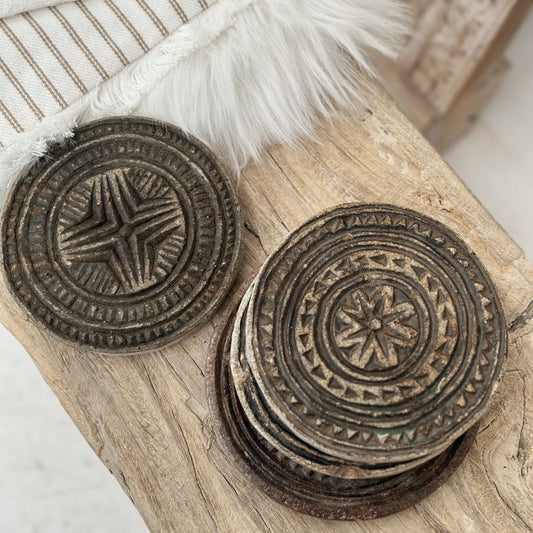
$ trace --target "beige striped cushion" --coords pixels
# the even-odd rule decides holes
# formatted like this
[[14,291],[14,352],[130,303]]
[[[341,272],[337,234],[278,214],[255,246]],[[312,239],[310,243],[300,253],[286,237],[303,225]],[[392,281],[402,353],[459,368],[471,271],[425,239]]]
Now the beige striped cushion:
[[[0,149],[14,134],[32,129],[44,118],[60,111],[140,57],[171,33],[217,0],[87,0],[64,2],[58,0],[51,6],[0,19]],[[41,0],[50,6],[50,0]]]
[[0,0],[0,18],[11,16],[27,11],[35,10],[39,8],[51,6],[74,1],[75,0]]

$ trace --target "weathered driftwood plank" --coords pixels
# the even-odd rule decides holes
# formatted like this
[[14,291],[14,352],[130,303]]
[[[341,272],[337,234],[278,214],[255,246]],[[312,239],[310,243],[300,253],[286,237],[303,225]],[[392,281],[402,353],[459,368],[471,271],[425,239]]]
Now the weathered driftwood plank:
[[223,310],[209,323],[175,346],[146,355],[114,358],[67,347],[39,331],[15,304],[2,281],[0,288],[0,318],[30,352],[41,372],[92,447],[123,486],[152,531],[318,531],[322,533],[357,531],[526,531],[533,527],[533,361],[529,355],[533,346],[533,267],[525,261],[523,254],[389,99],[377,84],[368,92],[368,108],[320,129],[320,143],[307,143],[303,149],[275,148],[269,151],[262,166],[250,165],[239,182],[238,192],[247,226],[240,281],[252,273],[288,231],[321,209],[347,201],[386,202],[416,209],[448,225],[465,240],[485,264],[499,290],[510,327],[510,354],[501,390],[488,413],[472,453],[444,487],[410,510],[369,523],[333,523],[297,514],[269,500],[236,470],[220,449],[212,430],[205,397],[203,372],[210,339]]

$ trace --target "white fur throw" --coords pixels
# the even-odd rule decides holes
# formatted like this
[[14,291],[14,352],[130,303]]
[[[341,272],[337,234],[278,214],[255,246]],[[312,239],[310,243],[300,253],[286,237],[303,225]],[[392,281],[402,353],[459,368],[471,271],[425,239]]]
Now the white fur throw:
[[[238,170],[251,158],[259,157],[262,148],[272,143],[292,143],[303,136],[311,136],[318,117],[331,115],[335,107],[351,105],[358,101],[358,72],[371,70],[365,55],[371,48],[389,56],[394,53],[405,28],[405,11],[402,3],[396,0],[143,0],[84,0],[77,2],[55,0],[26,0],[17,4],[61,5],[0,20],[0,28],[9,41],[13,41],[9,34],[17,31],[15,20],[21,17],[39,33],[31,21],[50,9],[55,9],[53,18],[65,26],[58,13],[65,15],[87,3],[93,12],[100,4],[108,10],[117,5],[126,11],[135,30],[149,47],[136,54],[128,48],[131,57],[105,79],[91,81],[86,72],[67,72],[72,66],[80,68],[75,62],[59,67],[70,76],[70,93],[60,94],[65,105],[49,113],[42,113],[35,126],[21,128],[0,138],[0,185],[7,185],[27,165],[46,151],[48,145],[69,136],[74,125],[104,116],[135,113],[170,121],[203,140],[233,169]],[[57,51],[69,63],[75,56],[80,44],[53,46],[59,36],[44,27],[45,36],[15,35],[28,48],[42,44],[42,54],[50,54],[49,65],[58,60]],[[0,79],[0,96],[14,118],[19,111],[21,93],[8,76]],[[100,19],[107,33],[119,39],[121,32],[133,33],[124,20],[107,16]],[[2,58],[8,69],[20,76],[35,74],[35,67],[20,60],[11,66],[4,54]],[[176,18],[176,4],[198,2],[195,14],[180,22]],[[91,29],[74,18],[70,21],[87,46],[96,50],[102,44],[93,42],[83,33]],[[50,98],[43,90],[30,95],[35,100]],[[139,24],[141,12],[150,17],[150,24]],[[165,24],[166,35],[148,11]],[[82,82],[75,91],[71,86],[77,76]],[[162,34],[156,39],[154,27]],[[36,88],[26,84],[26,92]],[[176,21],[168,24],[171,13]],[[139,13],[139,21],[134,16],[135,8]],[[3,13],[9,13],[8,1]]]

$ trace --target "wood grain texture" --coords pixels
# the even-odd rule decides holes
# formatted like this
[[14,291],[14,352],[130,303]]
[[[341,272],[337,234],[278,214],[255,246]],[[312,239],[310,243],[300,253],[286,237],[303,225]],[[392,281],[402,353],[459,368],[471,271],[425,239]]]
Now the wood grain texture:
[[226,457],[213,434],[204,388],[204,367],[210,339],[224,310],[220,310],[214,319],[172,348],[134,357],[111,357],[74,349],[56,341],[33,325],[10,297],[3,281],[0,285],[0,318],[31,354],[44,377],[91,446],[124,488],[152,531],[220,531],[224,532],[273,531],[331,532],[366,531],[529,531],[533,526],[533,359],[533,268],[511,240],[395,106],[381,87],[372,84],[368,92],[368,108],[320,128],[320,143],[308,143],[298,150],[279,146],[266,153],[264,164],[247,167],[237,187],[247,227],[240,281],[252,274],[288,231],[318,211],[346,201],[390,203],[417,210],[444,223],[463,238],[489,270],[502,300],[510,330],[510,350],[503,384],[484,419],[474,450],[445,486],[413,508],[393,516],[370,522],[328,522],[295,513],[271,501],[252,486]]

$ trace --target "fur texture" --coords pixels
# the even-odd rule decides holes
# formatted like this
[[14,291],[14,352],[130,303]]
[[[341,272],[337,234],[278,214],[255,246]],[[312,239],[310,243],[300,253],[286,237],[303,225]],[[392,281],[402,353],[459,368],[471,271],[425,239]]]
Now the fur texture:
[[237,15],[235,23],[214,42],[183,60],[145,97],[137,110],[139,114],[154,116],[173,122],[201,139],[235,170],[242,168],[250,158],[258,158],[263,147],[276,143],[291,144],[300,138],[311,136],[318,117],[331,115],[336,107],[352,105],[359,100],[358,86],[363,79],[357,70],[372,71],[365,54],[370,48],[390,56],[394,54],[405,26],[405,12],[401,4],[393,0],[259,0]]
[[71,135],[72,126],[104,116],[134,113],[170,121],[201,139],[216,152],[227,165],[237,171],[251,158],[259,158],[262,148],[273,143],[293,143],[300,138],[311,136],[319,116],[330,116],[336,108],[354,105],[359,99],[358,87],[362,80],[361,71],[372,71],[365,54],[370,49],[392,56],[406,27],[404,4],[396,0],[241,0],[218,0],[214,5],[182,27],[135,63],[62,112],[46,119],[35,130],[19,134],[0,154],[0,179],[4,184],[45,151],[50,142],[56,142]]

